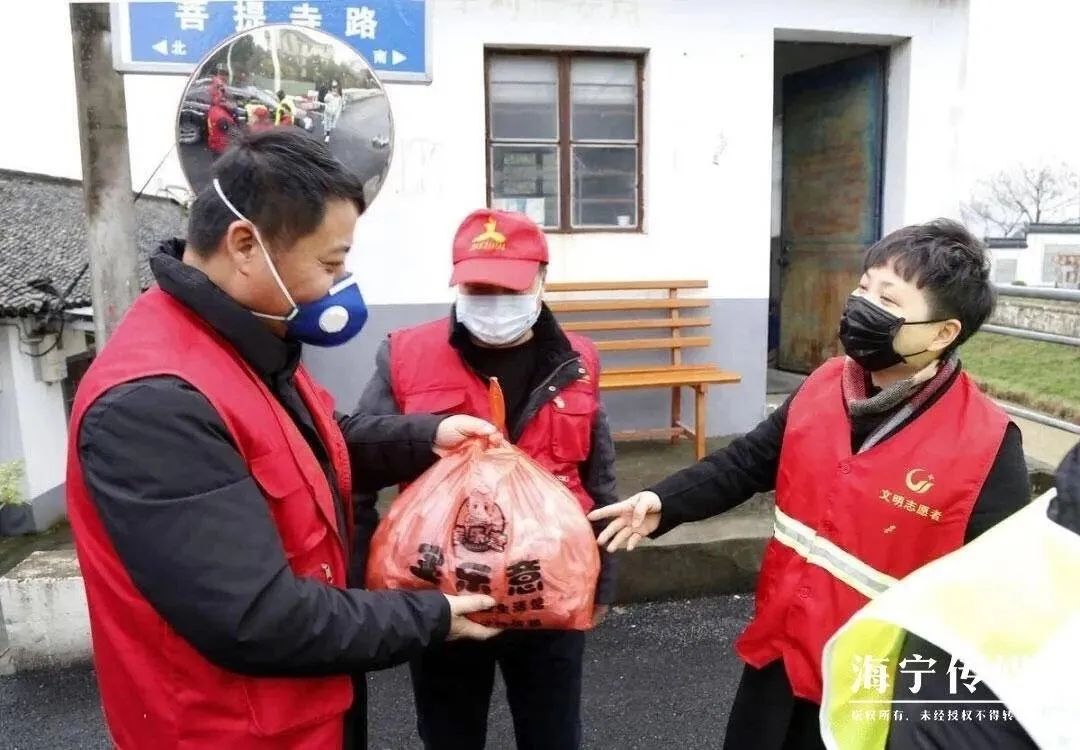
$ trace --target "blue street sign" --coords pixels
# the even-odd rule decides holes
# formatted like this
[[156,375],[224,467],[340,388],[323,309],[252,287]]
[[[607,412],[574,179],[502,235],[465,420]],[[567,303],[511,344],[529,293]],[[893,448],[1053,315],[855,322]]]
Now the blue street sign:
[[202,58],[225,40],[240,31],[268,24],[290,24],[320,29],[342,40],[364,57],[383,81],[431,82],[428,50],[429,18],[427,0],[272,0],[253,2],[216,0],[212,2],[125,2],[112,4],[115,69],[126,72],[191,73]]

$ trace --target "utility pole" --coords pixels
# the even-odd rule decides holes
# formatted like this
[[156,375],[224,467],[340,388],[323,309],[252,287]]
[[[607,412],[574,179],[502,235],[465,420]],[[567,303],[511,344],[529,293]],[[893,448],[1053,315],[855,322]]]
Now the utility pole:
[[141,290],[138,274],[133,200],[129,156],[123,76],[113,69],[109,4],[95,3],[71,3],[70,11],[82,163],[82,180],[87,218],[87,245],[91,275],[96,348],[99,352]]

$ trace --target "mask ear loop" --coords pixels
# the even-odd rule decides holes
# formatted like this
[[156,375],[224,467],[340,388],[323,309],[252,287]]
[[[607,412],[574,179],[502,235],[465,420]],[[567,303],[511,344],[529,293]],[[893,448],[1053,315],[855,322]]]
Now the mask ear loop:
[[[932,320],[911,322],[905,321],[901,323],[901,328],[908,325],[922,325],[944,323],[952,319],[950,318]],[[915,353],[904,354],[897,352],[900,356],[904,358],[905,362],[908,358],[921,355],[932,351],[928,348]]]
[[253,315],[261,318],[286,322],[293,320],[299,312],[299,308],[284,284],[254,222],[243,215],[226,197],[217,178],[213,178],[213,185],[217,194],[229,210],[239,219],[249,224],[262,251],[275,281],[280,290],[291,306],[291,312],[286,316],[268,314],[251,311]]

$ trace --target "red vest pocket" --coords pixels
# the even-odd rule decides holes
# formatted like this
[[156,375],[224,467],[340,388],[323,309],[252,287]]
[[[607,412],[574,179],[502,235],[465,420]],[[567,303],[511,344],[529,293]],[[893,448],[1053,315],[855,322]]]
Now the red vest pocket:
[[552,424],[551,436],[553,454],[559,460],[575,464],[583,462],[588,458],[591,447],[591,434],[596,405],[595,400],[587,393],[565,390],[548,403]]
[[407,395],[402,405],[402,413],[407,414],[427,413],[434,414],[452,414],[465,413],[464,407],[466,399],[465,389],[459,388],[450,388],[446,389],[432,390]]
[[337,720],[351,706],[353,699],[353,690],[350,676],[340,676],[309,678],[247,678],[242,682],[249,708],[253,734],[264,737],[270,737],[331,720]]
[[327,528],[319,511],[313,492],[304,482],[289,451],[278,450],[252,460],[250,464],[250,471],[267,498],[269,508],[274,517],[287,556],[291,559],[306,552],[319,543],[327,535]]

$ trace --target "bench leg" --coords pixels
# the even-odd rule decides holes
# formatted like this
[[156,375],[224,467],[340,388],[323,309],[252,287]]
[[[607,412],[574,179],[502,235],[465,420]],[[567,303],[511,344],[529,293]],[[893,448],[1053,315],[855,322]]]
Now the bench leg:
[[694,426],[695,448],[696,459],[700,461],[706,454],[706,437],[707,433],[706,420],[706,404],[707,386],[703,385],[699,385],[695,387],[695,422]]
[[[680,425],[682,420],[682,410],[681,387],[677,386],[672,388],[671,403],[671,427],[674,429],[680,429]],[[670,442],[674,445],[678,443],[682,436],[681,434],[676,433],[672,435]]]

